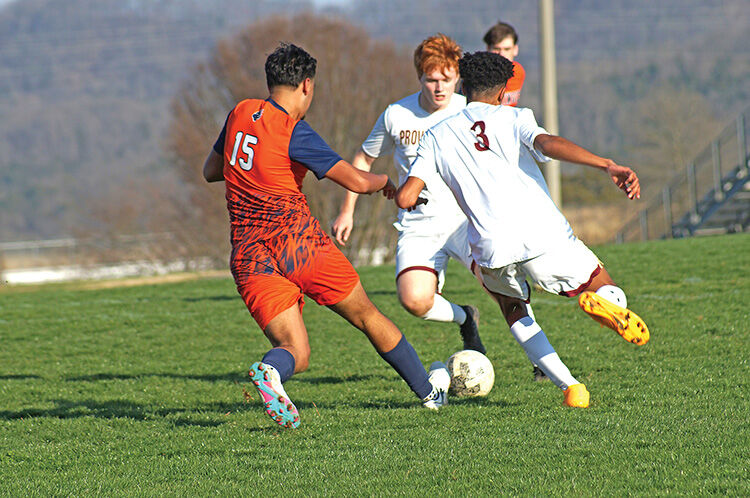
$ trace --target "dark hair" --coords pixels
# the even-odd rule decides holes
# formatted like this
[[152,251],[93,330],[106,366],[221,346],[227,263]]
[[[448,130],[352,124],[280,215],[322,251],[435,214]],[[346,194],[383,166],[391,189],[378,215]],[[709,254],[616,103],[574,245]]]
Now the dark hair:
[[314,58],[303,49],[293,44],[281,43],[279,47],[266,58],[265,70],[268,89],[278,86],[289,86],[296,87],[307,78],[315,78],[317,60]]
[[462,80],[463,90],[464,94],[469,97],[486,93],[504,86],[513,75],[513,63],[504,57],[498,54],[489,52],[466,53],[459,61],[459,69]]
[[518,36],[514,28],[510,25],[499,20],[498,23],[488,30],[484,36],[483,40],[487,46],[491,46],[497,44],[509,36],[512,37],[514,45],[518,43]]

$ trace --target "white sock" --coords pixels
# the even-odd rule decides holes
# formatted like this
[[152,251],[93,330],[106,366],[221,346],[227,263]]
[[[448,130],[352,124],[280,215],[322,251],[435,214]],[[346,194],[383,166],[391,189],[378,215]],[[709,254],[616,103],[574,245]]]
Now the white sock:
[[[531,317],[535,322],[535,316],[531,307],[529,303],[525,303],[526,310],[529,317]],[[532,362],[532,363],[534,367],[538,367],[539,365],[535,363]]]
[[420,317],[425,320],[444,322],[454,322],[458,324],[463,324],[466,319],[466,313],[461,307],[445,299],[439,294],[435,294],[432,308]]
[[530,317],[523,317],[510,327],[511,332],[516,340],[523,348],[532,363],[539,366],[555,385],[564,390],[571,385],[579,383],[571,374],[569,370],[561,360],[549,342],[539,325]]
[[598,289],[595,293],[601,297],[623,308],[627,308],[627,299],[625,294],[623,290],[617,286],[611,285],[604,285]]
[[525,303],[527,313],[529,317],[531,317],[535,322],[535,316],[531,307],[529,303]]

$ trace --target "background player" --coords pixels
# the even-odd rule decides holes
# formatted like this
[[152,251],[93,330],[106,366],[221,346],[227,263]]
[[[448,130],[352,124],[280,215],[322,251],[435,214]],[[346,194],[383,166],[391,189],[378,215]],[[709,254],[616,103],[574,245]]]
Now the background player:
[[643,321],[628,309],[625,294],[612,280],[595,255],[573,235],[570,225],[552,201],[541,173],[534,159],[545,160],[549,157],[590,166],[606,172],[631,200],[641,196],[638,177],[631,169],[596,155],[561,137],[551,135],[538,126],[530,109],[517,109],[501,105],[506,83],[514,71],[511,62],[497,54],[482,52],[464,56],[459,64],[468,103],[464,111],[441,122],[426,133],[406,181],[399,189],[395,200],[402,209],[413,206],[424,186],[439,176],[447,183],[469,221],[469,237],[477,277],[499,304],[513,335],[522,346],[530,360],[541,367],[553,382],[565,391],[565,405],[588,407],[589,394],[585,386],[575,379],[549,343],[544,333],[524,305],[531,299],[528,278],[548,291],[567,296],[580,295],[580,306],[596,320],[612,328],[628,341],[642,346],[649,340],[649,333]]
[[[306,122],[302,121],[313,99],[316,60],[298,46],[282,44],[266,60],[265,67],[269,96],[266,100],[252,99],[242,101],[230,112],[218,139],[204,164],[203,173],[208,182],[225,180],[227,205],[230,214],[232,250],[230,265],[238,290],[250,312],[273,346],[260,361],[252,365],[250,374],[265,405],[266,412],[280,425],[293,428],[299,426],[299,414],[282,386],[294,373],[303,371],[308,367],[310,348],[306,329],[302,319],[303,294],[330,308],[363,332],[383,358],[397,371],[428,408],[436,409],[446,403],[447,382],[434,387],[415,351],[395,325],[370,302],[353,267],[325,233],[311,214],[301,187],[308,169],[319,179],[328,178],[348,189],[363,193],[381,191],[390,198],[396,189],[388,177],[358,170],[340,158]],[[440,378],[445,379],[448,372],[442,372]]]
[[506,89],[502,104],[512,106],[517,106],[525,78],[525,71],[521,64],[515,60],[519,52],[517,32],[512,26],[499,20],[494,26],[487,31],[483,38],[485,44],[488,52],[496,53],[504,57],[513,63],[513,75],[506,84]]
[[[485,352],[477,328],[479,314],[475,306],[455,304],[445,299],[440,293],[444,284],[445,272],[450,256],[469,268],[471,263],[469,246],[466,233],[467,221],[444,182],[438,178],[436,182],[429,184],[421,195],[425,203],[410,211],[400,209],[395,226],[399,233],[396,251],[396,276],[399,301],[407,311],[426,320],[459,323],[464,348]],[[370,133],[353,159],[352,164],[363,171],[369,171],[376,158],[393,153],[393,161],[401,182],[405,181],[410,163],[414,159],[419,141],[426,129],[464,108],[466,101],[464,96],[454,93],[458,77],[458,62],[462,51],[455,41],[441,33],[426,39],[414,51],[414,63],[420,84],[420,91],[388,106],[379,117]],[[338,243],[345,244],[353,227],[353,214],[358,194],[348,192],[332,228]]]

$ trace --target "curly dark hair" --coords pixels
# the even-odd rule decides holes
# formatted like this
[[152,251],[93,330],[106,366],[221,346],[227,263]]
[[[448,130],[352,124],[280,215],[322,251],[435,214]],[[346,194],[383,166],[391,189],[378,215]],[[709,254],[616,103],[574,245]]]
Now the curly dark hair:
[[289,86],[296,87],[307,78],[314,78],[316,73],[316,68],[317,60],[303,49],[293,44],[282,43],[267,58],[265,64],[265,70],[268,89],[271,89],[277,86]]
[[507,82],[513,75],[513,63],[501,55],[489,52],[475,52],[465,54],[459,61],[459,67],[460,75],[462,79],[463,91],[467,97],[484,94],[490,91],[504,87]]

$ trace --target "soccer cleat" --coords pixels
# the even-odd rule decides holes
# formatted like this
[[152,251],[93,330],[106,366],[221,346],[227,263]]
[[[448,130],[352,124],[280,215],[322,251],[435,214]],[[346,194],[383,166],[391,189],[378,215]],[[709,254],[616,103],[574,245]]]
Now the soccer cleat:
[[447,392],[450,385],[450,375],[444,363],[437,361],[431,364],[429,371],[428,379],[433,387],[429,395],[422,400],[425,407],[432,410],[436,410],[448,404]]
[[549,380],[549,378],[545,373],[539,366],[531,364],[533,365],[533,373],[534,381],[540,382],[542,381]]
[[249,376],[257,388],[267,414],[278,424],[287,428],[297,428],[300,423],[300,417],[297,409],[286,393],[280,380],[279,374],[274,367],[265,364],[261,362],[256,362],[250,367]]
[[569,386],[564,392],[564,405],[571,407],[585,408],[589,407],[590,395],[584,384],[580,383]]
[[650,336],[648,328],[642,319],[637,315],[628,309],[624,308],[612,303],[593,292],[586,291],[579,296],[579,305],[588,315],[601,324],[615,331],[627,341],[640,346],[645,345],[649,340]]
[[463,350],[474,350],[486,355],[486,350],[481,341],[478,330],[479,318],[479,312],[477,308],[471,305],[464,305],[460,307],[465,311],[467,317],[465,321],[460,327],[460,331],[463,341]]

